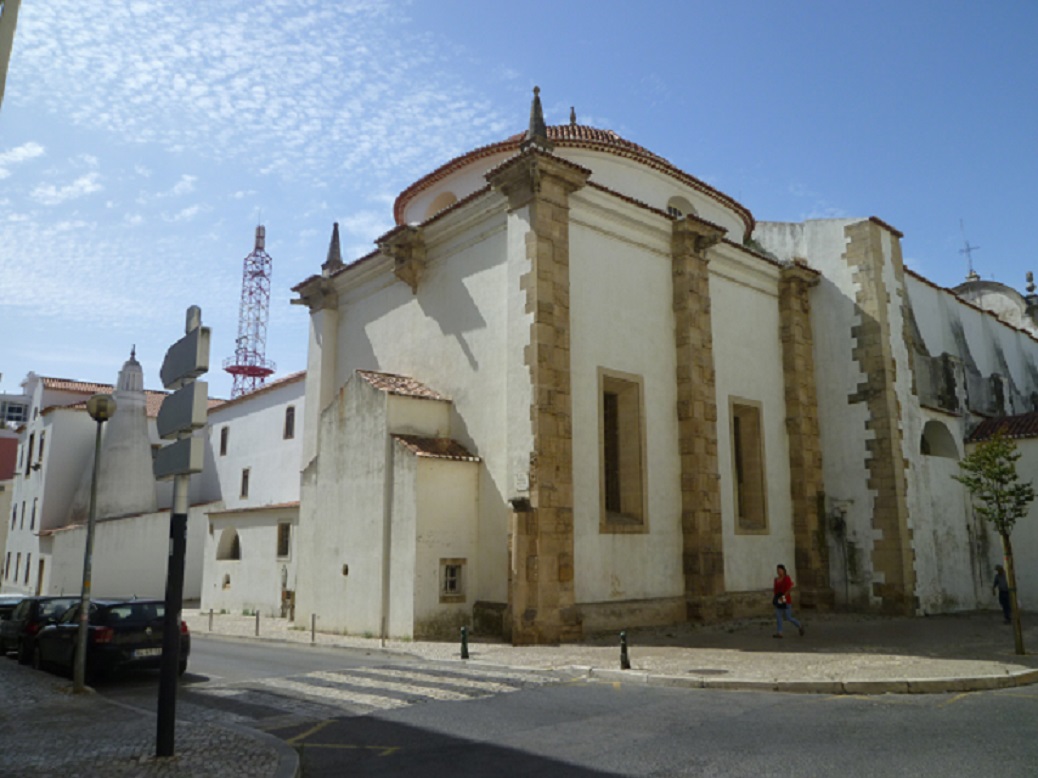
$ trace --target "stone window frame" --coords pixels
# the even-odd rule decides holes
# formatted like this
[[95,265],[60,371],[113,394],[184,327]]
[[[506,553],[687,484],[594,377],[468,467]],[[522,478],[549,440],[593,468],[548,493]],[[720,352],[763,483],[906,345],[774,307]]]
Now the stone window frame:
[[223,425],[220,430],[219,455],[221,456],[226,456],[228,448],[229,434],[229,425]]
[[240,493],[240,499],[245,499],[249,497],[249,493],[251,469],[250,467],[244,467],[241,472]]
[[[739,396],[731,395],[728,402],[729,430],[734,527],[735,535],[770,535],[770,518],[768,502],[768,489],[766,443],[763,402]],[[740,507],[740,488],[738,452],[741,446],[737,444],[736,431],[737,406],[756,411],[759,433],[757,442],[759,466],[760,497],[762,518],[760,525],[744,525]]]
[[285,408],[285,411],[283,429],[283,439],[288,440],[295,438],[295,405],[290,405]]
[[[648,497],[648,484],[645,383],[642,375],[629,373],[599,366],[597,372],[597,426],[598,432],[599,532],[603,534],[644,534],[649,532]],[[635,455],[638,466],[637,472],[639,480],[634,501],[637,512],[610,511],[608,507],[606,463],[606,394],[625,394],[632,391],[636,393],[634,419],[637,425],[635,435],[639,448]],[[630,395],[626,395],[627,410],[618,409],[626,418],[628,426],[631,420]],[[626,477],[630,477],[630,459],[626,459],[628,464]],[[610,388],[620,390],[620,392],[608,392]]]
[[[467,558],[440,558],[439,563],[439,603],[464,603],[466,599],[466,577],[465,570],[467,563]],[[457,574],[451,576],[452,571]]]
[[277,528],[276,553],[278,559],[289,559],[291,556],[291,522],[287,521],[277,521]]

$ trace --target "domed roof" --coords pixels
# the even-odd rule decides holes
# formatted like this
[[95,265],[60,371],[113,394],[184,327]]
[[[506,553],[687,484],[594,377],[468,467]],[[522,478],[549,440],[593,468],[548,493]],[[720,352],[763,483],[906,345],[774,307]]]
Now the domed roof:
[[[733,199],[680,169],[666,159],[620,136],[615,131],[572,123],[546,127],[548,140],[556,147],[593,150],[628,158],[668,175],[714,199],[737,212],[746,226],[746,236],[752,232],[754,220],[750,211]],[[480,147],[455,158],[413,183],[398,196],[394,204],[394,217],[398,225],[404,223],[404,213],[408,205],[416,196],[457,171],[483,158],[501,154],[518,152],[527,133],[520,132],[500,142]]]

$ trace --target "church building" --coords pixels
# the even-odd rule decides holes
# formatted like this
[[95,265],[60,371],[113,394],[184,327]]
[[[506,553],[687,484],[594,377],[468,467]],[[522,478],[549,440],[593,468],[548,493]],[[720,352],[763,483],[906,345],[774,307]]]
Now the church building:
[[747,616],[767,611],[775,565],[786,564],[796,581],[799,608],[847,607],[908,615],[984,607],[999,546],[973,516],[965,490],[952,479],[970,431],[980,419],[1034,410],[1038,401],[1038,341],[1031,335],[903,267],[899,231],[877,218],[758,223],[746,206],[617,133],[577,123],[546,126],[536,89],[527,132],[462,154],[409,185],[394,203],[395,228],[377,240],[377,251],[344,265],[336,226],[325,264],[293,289],[310,314],[296,567],[296,613],[317,615],[322,628],[399,638],[455,635],[462,624],[524,644],[574,640],[591,631]]

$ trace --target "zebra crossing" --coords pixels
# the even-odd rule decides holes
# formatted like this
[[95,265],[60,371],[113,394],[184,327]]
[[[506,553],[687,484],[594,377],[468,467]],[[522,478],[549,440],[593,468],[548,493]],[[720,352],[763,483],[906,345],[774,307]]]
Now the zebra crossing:
[[287,677],[264,678],[226,686],[194,687],[191,693],[218,700],[226,707],[268,711],[267,717],[252,715],[254,719],[287,716],[294,720],[328,718],[332,716],[357,715],[397,709],[430,702],[461,702],[514,692],[521,689],[558,682],[553,676],[543,673],[525,673],[457,667],[443,668],[420,668],[385,665],[353,668],[334,671],[315,671]]

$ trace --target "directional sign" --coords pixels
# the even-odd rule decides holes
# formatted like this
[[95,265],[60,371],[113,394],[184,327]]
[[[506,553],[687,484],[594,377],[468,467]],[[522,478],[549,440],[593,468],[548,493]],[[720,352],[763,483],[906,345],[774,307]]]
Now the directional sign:
[[160,376],[164,387],[168,389],[178,389],[187,382],[207,372],[209,367],[210,331],[209,327],[197,327],[189,332],[168,349],[160,372]]
[[181,439],[160,449],[155,456],[154,465],[154,473],[157,480],[165,480],[180,475],[188,475],[201,472],[203,468],[204,458],[204,439],[199,437],[190,437]]
[[177,438],[180,433],[189,433],[194,430],[205,426],[207,421],[208,393],[208,383],[203,381],[191,381],[173,394],[164,399],[157,416],[157,428],[159,436],[163,439]]

